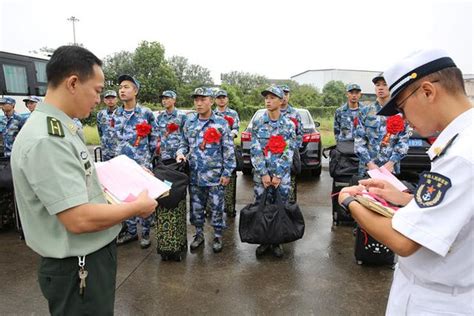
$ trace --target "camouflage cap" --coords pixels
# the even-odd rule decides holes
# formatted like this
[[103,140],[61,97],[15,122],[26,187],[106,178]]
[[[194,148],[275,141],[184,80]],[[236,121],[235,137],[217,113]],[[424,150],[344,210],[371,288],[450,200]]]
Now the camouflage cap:
[[349,83],[346,87],[346,91],[349,92],[353,90],[356,90],[361,91],[361,89],[359,85],[354,83],[350,84]]
[[137,88],[139,91],[140,87],[140,82],[132,76],[127,74],[122,74],[124,75],[119,76],[118,81],[119,84],[123,81],[127,80],[132,82]]
[[279,86],[282,91],[286,93],[291,91],[289,86],[286,84],[281,85]]
[[28,101],[39,103],[37,102],[41,102],[41,98],[40,98],[36,96],[30,96],[27,98],[23,99],[23,102],[30,102]]
[[104,98],[111,97],[117,97],[117,95],[116,91],[112,90],[107,90],[104,94]]
[[195,89],[192,95],[193,98],[199,96],[210,97],[214,97],[213,91],[209,88],[204,87],[200,87]]
[[281,99],[283,99],[284,95],[284,93],[282,89],[278,86],[274,85],[270,85],[272,86],[269,86],[264,90],[261,92],[261,95],[265,97],[266,95],[270,93],[276,96]]
[[176,92],[175,92],[171,90],[166,90],[165,92],[164,90],[160,96],[160,98],[166,97],[174,99],[178,98],[177,97],[177,96]]
[[226,97],[228,96],[227,91],[223,90],[218,90],[216,94],[215,95],[216,98],[220,96],[224,96]]
[[10,97],[2,97],[4,98],[0,98],[0,104],[6,104],[15,105],[16,103],[15,99],[14,99]]

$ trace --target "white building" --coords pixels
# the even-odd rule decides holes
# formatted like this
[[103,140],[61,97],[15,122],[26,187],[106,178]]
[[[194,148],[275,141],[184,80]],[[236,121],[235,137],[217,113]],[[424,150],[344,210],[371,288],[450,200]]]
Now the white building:
[[290,78],[300,84],[308,84],[317,88],[321,91],[328,82],[333,80],[337,81],[341,81],[346,85],[350,83],[355,83],[360,85],[363,94],[368,95],[375,95],[372,79],[382,71],[357,70],[341,69],[320,69],[318,70],[309,70],[293,76]]

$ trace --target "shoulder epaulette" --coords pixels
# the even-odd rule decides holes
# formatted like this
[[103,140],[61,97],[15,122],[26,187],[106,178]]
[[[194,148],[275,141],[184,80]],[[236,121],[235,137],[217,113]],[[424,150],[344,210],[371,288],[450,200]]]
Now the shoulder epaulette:
[[48,134],[53,135],[51,136],[64,137],[65,135],[62,126],[61,122],[57,119],[53,117],[48,116],[47,118],[47,122]]

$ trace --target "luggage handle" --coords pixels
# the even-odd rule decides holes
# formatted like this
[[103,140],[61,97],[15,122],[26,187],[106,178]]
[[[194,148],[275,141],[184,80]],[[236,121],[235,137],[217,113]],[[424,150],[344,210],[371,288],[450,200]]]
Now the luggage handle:
[[259,211],[263,211],[265,207],[267,200],[268,193],[270,190],[274,190],[275,198],[275,202],[272,204],[276,205],[280,205],[283,206],[283,204],[280,193],[278,189],[272,185],[268,187],[266,187],[264,192],[261,199],[260,198],[259,207]]

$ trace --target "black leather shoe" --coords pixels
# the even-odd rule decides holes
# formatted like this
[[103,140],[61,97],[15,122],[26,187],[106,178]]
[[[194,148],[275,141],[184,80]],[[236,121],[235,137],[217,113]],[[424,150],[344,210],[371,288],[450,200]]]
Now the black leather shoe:
[[191,251],[196,249],[202,245],[204,241],[204,237],[203,234],[198,234],[194,236],[194,239],[190,246]]
[[215,237],[213,241],[213,246],[212,246],[214,253],[218,253],[222,251],[223,245],[222,238],[216,237]]

